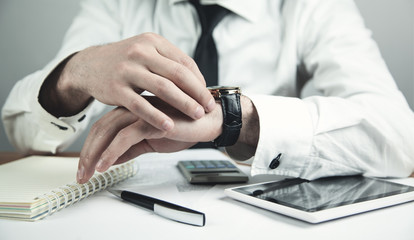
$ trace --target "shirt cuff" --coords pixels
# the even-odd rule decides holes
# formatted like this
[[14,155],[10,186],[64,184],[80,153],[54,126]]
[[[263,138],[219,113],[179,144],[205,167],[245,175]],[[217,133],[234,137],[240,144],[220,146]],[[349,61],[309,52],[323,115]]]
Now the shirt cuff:
[[[40,77],[36,79],[32,86],[34,90],[28,94],[33,94],[31,97],[31,105],[29,108],[33,115],[41,132],[45,133],[49,136],[54,136],[50,139],[56,140],[56,143],[65,142],[73,138],[75,134],[87,127],[93,111],[91,109],[100,102],[94,100],[85,108],[80,112],[75,115],[67,117],[61,117],[57,118],[45,110],[41,105],[38,98],[42,85],[45,80],[57,66],[69,56],[73,55],[73,53],[66,54],[47,65],[42,72]],[[34,144],[39,146],[34,146],[33,149],[50,151],[50,145],[55,145],[55,140],[49,144],[37,140]]]
[[305,170],[310,162],[310,157],[313,135],[313,125],[309,107],[313,106],[297,98],[273,96],[257,95],[255,96],[249,96],[255,106],[258,113],[260,125],[260,131],[259,140],[255,154],[253,158],[251,173],[252,175],[265,174],[270,174],[287,176],[292,177],[304,177]]

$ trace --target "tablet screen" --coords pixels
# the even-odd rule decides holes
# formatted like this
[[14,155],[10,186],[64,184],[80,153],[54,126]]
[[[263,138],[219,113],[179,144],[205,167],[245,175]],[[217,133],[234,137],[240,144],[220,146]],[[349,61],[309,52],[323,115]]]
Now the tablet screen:
[[322,210],[380,198],[408,192],[414,192],[414,187],[394,183],[377,179],[368,178],[361,176],[348,176],[344,177],[334,177],[318,179],[313,181],[308,181],[301,179],[288,179],[276,182],[273,182],[236,188],[233,190],[241,193],[272,202],[308,212],[316,212]]

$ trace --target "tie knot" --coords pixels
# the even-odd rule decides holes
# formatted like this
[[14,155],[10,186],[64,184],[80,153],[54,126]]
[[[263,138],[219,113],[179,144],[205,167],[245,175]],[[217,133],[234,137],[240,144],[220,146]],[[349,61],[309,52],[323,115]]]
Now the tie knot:
[[224,16],[230,12],[229,10],[225,8],[215,4],[213,5],[201,5],[199,1],[200,0],[190,0],[190,3],[193,4],[198,14],[200,22],[202,29],[203,32],[207,32],[211,34],[211,33],[215,27],[224,17]]

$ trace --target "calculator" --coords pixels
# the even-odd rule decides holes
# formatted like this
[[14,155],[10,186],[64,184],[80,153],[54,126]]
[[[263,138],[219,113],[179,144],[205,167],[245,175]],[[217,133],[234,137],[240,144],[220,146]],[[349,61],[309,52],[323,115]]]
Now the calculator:
[[206,184],[211,183],[240,183],[248,181],[248,176],[244,173],[231,162],[227,160],[195,160],[191,161],[179,161],[177,165],[182,174],[184,175],[188,182],[201,184],[204,183]]

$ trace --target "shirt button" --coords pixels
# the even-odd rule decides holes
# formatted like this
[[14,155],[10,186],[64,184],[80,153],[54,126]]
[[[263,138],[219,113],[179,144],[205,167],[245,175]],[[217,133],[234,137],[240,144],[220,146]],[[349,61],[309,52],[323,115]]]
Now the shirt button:
[[280,161],[279,160],[282,154],[280,152],[271,162],[269,166],[270,169],[275,169],[280,165]]

